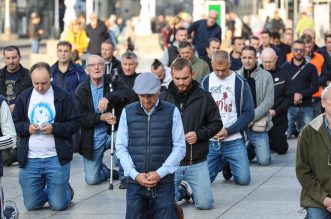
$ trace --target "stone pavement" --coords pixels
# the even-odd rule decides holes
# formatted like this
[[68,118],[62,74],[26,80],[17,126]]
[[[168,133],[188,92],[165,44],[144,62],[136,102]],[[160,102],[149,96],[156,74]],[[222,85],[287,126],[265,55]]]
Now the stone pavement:
[[[224,180],[221,173],[213,184],[214,208],[206,211],[196,210],[191,203],[182,203],[186,219],[212,219],[216,218],[227,219],[290,219],[303,218],[305,213],[298,213],[301,209],[299,205],[300,186],[295,176],[295,160],[296,140],[290,140],[290,145],[289,152],[285,155],[272,154],[272,164],[266,167],[262,167],[255,164],[251,164],[251,168],[252,180],[250,186],[239,186],[234,184],[232,180],[228,181]],[[41,210],[37,211],[28,212],[24,206],[20,187],[18,183],[18,165],[4,169],[4,176],[2,182],[6,199],[15,201],[20,211],[20,218],[27,219],[37,219],[41,218],[64,219],[74,218],[85,219],[105,219],[113,218],[118,219],[125,217],[125,196],[126,190],[118,190],[119,180],[114,181],[114,189],[109,191],[107,182],[96,186],[87,186],[84,181],[83,161],[81,155],[75,154],[71,167],[71,175],[70,182],[75,191],[75,194],[72,205],[67,210],[59,212],[51,210],[47,207]],[[105,161],[109,166],[110,160],[109,151],[107,151]]]

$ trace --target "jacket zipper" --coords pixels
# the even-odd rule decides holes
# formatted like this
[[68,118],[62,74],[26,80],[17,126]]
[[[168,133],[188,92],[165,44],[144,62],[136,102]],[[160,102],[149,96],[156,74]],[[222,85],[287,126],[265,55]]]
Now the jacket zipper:
[[147,135],[147,141],[146,156],[146,173],[149,172],[149,162],[150,158],[149,160],[150,148],[150,115],[148,115],[148,120]]

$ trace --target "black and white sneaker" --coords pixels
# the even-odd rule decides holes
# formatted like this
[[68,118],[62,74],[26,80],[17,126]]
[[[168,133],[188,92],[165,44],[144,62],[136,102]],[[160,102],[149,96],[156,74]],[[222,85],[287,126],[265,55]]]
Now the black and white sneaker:
[[180,182],[182,183],[178,186],[181,188],[179,188],[181,191],[183,199],[186,199],[184,200],[189,201],[192,197],[192,195],[190,191],[189,190],[189,184],[188,186],[187,182],[183,181]]
[[19,212],[17,208],[15,203],[12,201],[6,201],[5,204],[5,206],[3,214],[5,219],[18,219],[19,217]]

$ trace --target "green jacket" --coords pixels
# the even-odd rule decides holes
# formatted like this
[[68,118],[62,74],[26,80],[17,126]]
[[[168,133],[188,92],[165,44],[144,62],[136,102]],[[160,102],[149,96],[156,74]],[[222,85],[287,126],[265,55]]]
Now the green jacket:
[[194,71],[193,79],[198,81],[200,83],[203,78],[204,77],[211,72],[209,72],[209,67],[207,63],[203,60],[195,56],[192,62],[193,73]]
[[302,188],[300,203],[303,208],[312,207],[325,208],[322,203],[326,197],[331,195],[331,166],[328,165],[328,157],[331,151],[331,139],[326,129],[323,124],[324,114],[317,117],[304,127],[299,136],[298,140],[296,160],[296,174]]

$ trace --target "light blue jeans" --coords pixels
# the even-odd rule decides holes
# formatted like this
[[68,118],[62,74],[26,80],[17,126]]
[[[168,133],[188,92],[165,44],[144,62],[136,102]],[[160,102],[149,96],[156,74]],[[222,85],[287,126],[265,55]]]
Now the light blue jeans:
[[226,163],[229,162],[234,181],[236,183],[240,185],[249,185],[251,177],[250,175],[249,162],[247,155],[247,151],[246,146],[242,138],[231,141],[227,141],[218,143],[217,141],[210,141],[209,145],[208,164],[209,171],[210,177],[210,181],[213,182],[220,171],[222,171]]
[[249,143],[250,144],[254,146],[254,148],[256,155],[257,163],[262,166],[265,166],[270,164],[271,160],[271,155],[269,141],[269,137],[268,132],[256,132],[251,130],[251,128],[247,128],[246,131],[246,133]]
[[58,211],[66,209],[70,203],[72,195],[71,191],[69,187],[70,167],[70,162],[62,166],[60,164],[57,156],[47,158],[28,158],[27,162],[25,166],[19,170],[19,182],[22,190],[24,202],[25,207],[29,210],[36,210],[42,208],[47,201],[52,209]]
[[105,181],[110,178],[110,171],[108,167],[103,163],[103,159],[105,150],[106,150],[107,145],[105,142],[105,145],[97,149],[93,149],[94,160],[88,160],[90,159],[83,158],[84,164],[85,182],[89,185],[95,185]]
[[40,43],[41,42],[37,39],[33,39],[31,42],[31,49],[33,54],[35,54],[39,53]]
[[[307,124],[311,122],[313,118],[313,108],[311,107],[295,107],[291,106],[293,107],[289,107],[288,112],[288,121],[287,138],[290,138],[292,134],[297,133],[295,132],[300,132],[303,127]],[[298,127],[298,131],[297,129]]]
[[183,199],[182,194],[179,190],[179,186],[182,180],[185,180],[189,184],[192,189],[192,194],[194,198],[195,207],[199,209],[211,209],[213,205],[213,197],[212,192],[211,183],[208,179],[209,179],[209,174],[208,170],[207,161],[204,161],[199,163],[191,165],[185,166],[179,166],[175,174],[175,197],[177,202]]
[[306,214],[305,219],[331,219],[331,213],[326,210],[327,209],[319,208],[307,208],[305,209],[307,213],[307,216]]

